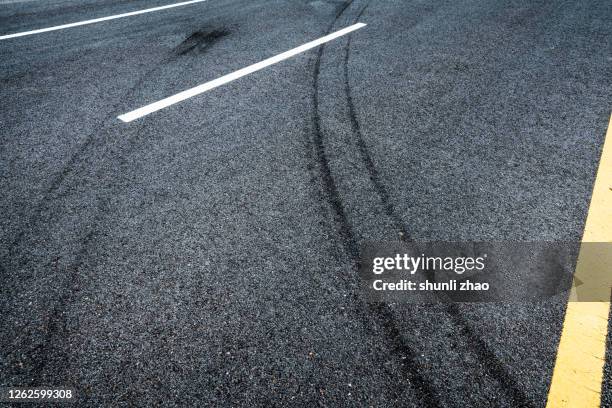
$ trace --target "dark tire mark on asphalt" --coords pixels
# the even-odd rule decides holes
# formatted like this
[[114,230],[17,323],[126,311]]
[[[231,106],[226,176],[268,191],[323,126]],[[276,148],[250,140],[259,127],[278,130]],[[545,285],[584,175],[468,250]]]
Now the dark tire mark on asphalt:
[[203,53],[211,46],[222,38],[229,35],[230,31],[224,28],[219,29],[209,30],[200,30],[193,33],[189,36],[180,44],[176,47],[175,52],[178,57],[192,52]]
[[502,390],[513,400],[517,407],[529,408],[534,406],[523,390],[508,373],[493,351],[491,351],[482,338],[475,333],[470,325],[464,318],[457,304],[452,302],[447,308],[448,313],[455,322],[456,325],[460,327],[463,333],[468,339],[473,346],[472,348],[483,361],[485,370],[502,385]]
[[[351,127],[362,160],[367,170],[371,182],[379,196],[386,213],[397,229],[401,239],[410,242],[412,239],[404,222],[397,212],[391,200],[390,194],[382,181],[375,166],[364,138],[357,117],[350,84],[348,68],[349,64],[352,35],[349,34],[345,48],[344,67],[344,80],[345,90]],[[473,346],[473,350],[485,364],[485,369],[489,375],[498,380],[509,397],[521,407],[532,407],[531,403],[525,394],[505,369],[503,365],[482,339],[475,333],[468,322],[463,316],[457,304],[451,303],[447,307],[447,312],[455,323]],[[353,23],[357,23],[369,5],[365,5],[355,19]],[[392,314],[388,318],[393,319]],[[398,331],[397,335],[402,336]]]
[[[349,34],[345,48],[344,65],[344,79],[345,91],[348,107],[348,111],[351,125],[351,129],[356,141],[360,154],[362,160],[367,170],[370,180],[381,200],[385,212],[399,232],[400,239],[410,241],[411,239],[407,229],[394,207],[387,189],[381,181],[377,170],[374,164],[362,134],[359,122],[356,115],[349,79],[348,69],[350,54],[350,49],[352,36]],[[370,4],[362,8],[353,23],[356,24]]]
[[[100,120],[95,130],[87,135],[84,142],[79,146],[76,149],[58,173],[54,175],[46,190],[42,193],[42,197],[35,206],[32,214],[27,222],[19,228],[12,242],[8,245],[6,258],[9,260],[15,255],[15,250],[22,241],[28,231],[34,231],[39,224],[44,223],[43,214],[49,207],[48,203],[52,202],[54,194],[60,188],[79,162],[83,162],[83,155],[92,150],[96,142],[103,146],[104,138],[95,138],[110,126],[105,123],[115,117],[115,112],[121,103],[121,99],[110,110],[112,113]],[[159,68],[159,65],[144,74],[133,87],[126,92],[125,98],[128,98],[133,91],[142,84],[146,77]],[[23,266],[27,264],[27,259],[21,259],[19,265]],[[55,196],[55,198],[60,198],[64,195],[60,194]]]
[[[63,167],[55,176],[36,205],[30,218],[20,229],[8,248],[5,262],[0,262],[0,276],[6,280],[6,266],[17,254],[17,249],[29,232],[33,234],[40,225],[44,225],[47,220],[44,215],[50,208],[50,203],[70,194],[70,189],[57,193],[61,187],[66,187],[65,181],[78,165],[87,159],[83,157],[88,154],[91,159],[96,151],[95,147],[104,148],[108,139],[108,132],[116,115],[116,111],[124,99],[130,98],[135,91],[156,71],[175,60],[178,55],[184,55],[196,48],[201,52],[208,48],[219,39],[231,33],[227,30],[219,29],[207,33],[197,32],[190,36],[171,53],[162,59],[152,68],[144,73],[126,92],[110,110],[110,114],[100,120],[96,130],[87,135],[85,141],[77,148]],[[67,361],[69,356],[64,354],[67,329],[65,314],[80,289],[79,271],[85,260],[87,252],[97,233],[96,228],[100,224],[109,200],[99,196],[95,207],[92,211],[94,218],[89,229],[77,244],[79,248],[74,261],[67,269],[67,273],[61,286],[63,290],[56,300],[47,320],[46,329],[43,340],[29,351],[25,359],[34,362],[30,367],[25,368],[30,386],[42,385],[44,370],[52,355],[55,359],[59,353],[61,361]],[[143,122],[133,131],[133,136],[124,140],[128,145],[122,151],[118,149],[106,157],[118,162],[138,147],[136,142],[147,125]],[[24,267],[30,260],[23,255],[18,262],[18,267]],[[183,48],[184,52],[177,52],[186,44],[189,48]]]
[[[201,30],[191,34],[175,48],[174,52],[163,58],[152,68],[147,71],[137,80],[135,84],[126,91],[124,97],[120,98],[110,109],[111,113],[98,122],[96,130],[87,135],[84,142],[78,147],[63,166],[59,172],[55,174],[41,198],[35,206],[32,214],[27,222],[19,228],[13,240],[7,247],[7,254],[5,258],[9,261],[16,254],[15,250],[25,237],[26,232],[34,230],[40,224],[46,221],[43,216],[44,212],[49,209],[48,203],[54,198],[62,198],[63,194],[53,194],[63,186],[66,179],[78,164],[84,160],[83,156],[92,151],[98,142],[100,148],[104,146],[105,138],[96,138],[111,126],[108,121],[115,121],[116,112],[124,100],[130,99],[133,93],[156,71],[165,65],[174,61],[176,57],[185,55],[195,50],[202,53],[222,38],[231,34],[227,28],[220,28],[207,31]],[[5,276],[6,270],[3,261],[0,265],[0,276]],[[19,268],[27,265],[27,259],[23,258],[19,262]],[[138,134],[144,125],[141,124],[137,131]]]
[[[57,360],[63,362],[69,361],[70,355],[65,351],[69,349],[67,342],[68,334],[66,315],[68,308],[75,300],[81,288],[81,271],[87,255],[95,239],[100,233],[97,229],[101,224],[105,214],[109,213],[110,200],[108,196],[104,197],[99,196],[93,213],[95,214],[90,230],[84,235],[79,244],[80,248],[74,262],[67,268],[68,272],[62,293],[57,300],[48,320],[44,341],[33,349],[34,353],[40,357],[31,359],[36,363],[28,370],[31,379],[29,386],[49,385],[46,383],[42,383],[44,370],[50,360],[49,356],[53,356]],[[136,130],[129,146],[125,148],[122,156],[116,155],[117,162],[139,147],[135,140],[139,138],[146,126],[142,125]],[[216,168],[212,166],[204,175],[205,176]],[[60,379],[52,378],[59,381]]]
[[[313,115],[314,133],[313,142],[318,166],[325,191],[325,195],[333,212],[333,217],[344,247],[354,267],[358,269],[359,259],[359,250],[356,238],[348,221],[337,186],[332,175],[325,149],[320,123],[318,91],[318,83],[320,71],[320,63],[325,48],[323,44],[318,50],[315,62],[313,76]],[[429,407],[441,407],[437,395],[428,382],[420,373],[417,368],[416,353],[404,340],[396,324],[390,307],[382,302],[375,304],[361,305],[370,320],[373,316],[380,321],[390,347],[394,353],[400,356],[407,364],[401,364],[402,371],[419,394],[420,399]],[[352,4],[352,0],[346,2],[336,13],[335,17],[326,30],[326,34],[330,33],[335,23],[348,7]],[[396,398],[401,397],[401,391],[394,391]]]
[[[31,359],[35,362],[30,369],[28,377],[31,378],[29,386],[42,386],[47,385],[42,383],[43,371],[47,365],[51,356],[57,357],[59,353],[61,362],[67,362],[70,356],[62,352],[66,347],[67,336],[65,335],[68,331],[66,317],[67,306],[73,302],[81,287],[80,276],[78,272],[84,260],[88,248],[96,234],[93,229],[86,234],[81,243],[81,247],[77,256],[73,264],[68,267],[68,274],[66,278],[65,288],[53,308],[47,323],[45,336],[42,343],[33,350],[39,357]],[[97,210],[96,223],[100,217],[100,211]],[[53,380],[60,381],[60,379],[54,378]],[[53,352],[56,350],[60,352]]]

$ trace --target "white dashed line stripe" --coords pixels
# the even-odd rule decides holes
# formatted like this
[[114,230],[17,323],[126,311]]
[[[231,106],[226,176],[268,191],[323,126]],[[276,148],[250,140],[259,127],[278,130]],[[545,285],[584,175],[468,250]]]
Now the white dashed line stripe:
[[0,36],[0,40],[4,40],[19,37],[53,31],[80,26],[92,24],[105,21],[138,15],[188,5],[208,1],[206,0],[192,0],[190,1],[162,6],[126,13],[89,20],[56,26],[46,28],[23,32],[5,35]]
[[245,76],[309,50],[332,40],[345,35],[346,35],[367,25],[363,23],[357,23],[308,43],[280,54],[218,78],[159,101],[145,106],[117,117],[124,122],[130,122],[139,118],[195,96]]

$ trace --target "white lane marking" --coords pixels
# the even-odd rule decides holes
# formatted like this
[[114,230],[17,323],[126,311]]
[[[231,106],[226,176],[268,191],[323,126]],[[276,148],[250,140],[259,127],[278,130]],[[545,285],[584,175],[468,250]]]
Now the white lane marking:
[[118,116],[120,120],[127,123],[192,97],[213,89],[282,61],[313,48],[366,26],[364,23],[358,23],[315,40],[298,47],[259,62],[218,78],[159,101]]
[[72,23],[35,30],[5,35],[0,36],[0,40],[4,40],[19,37],[53,31],[96,23],[116,19],[163,10],[203,2],[208,0],[193,0],[189,1],[173,4],[151,8],[137,11],[110,16]]

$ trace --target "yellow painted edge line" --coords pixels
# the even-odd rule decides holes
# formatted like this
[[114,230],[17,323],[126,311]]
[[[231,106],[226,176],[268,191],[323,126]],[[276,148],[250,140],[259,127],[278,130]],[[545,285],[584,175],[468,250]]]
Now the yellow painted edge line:
[[[610,307],[610,290],[612,277],[609,271],[612,264],[612,251],[605,251],[610,245],[583,244],[578,257],[574,279],[574,284],[566,312],[546,407],[551,408],[592,408],[599,407],[601,403],[601,390],[605,360],[607,330]],[[583,243],[612,243],[612,115],[607,130],[582,240]],[[597,301],[579,301],[582,294],[585,299]]]

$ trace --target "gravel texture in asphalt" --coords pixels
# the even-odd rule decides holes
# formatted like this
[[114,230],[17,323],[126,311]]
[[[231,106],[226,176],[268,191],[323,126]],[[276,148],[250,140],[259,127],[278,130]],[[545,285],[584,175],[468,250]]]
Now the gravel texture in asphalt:
[[[356,271],[359,244],[369,240],[580,240],[609,115],[612,90],[612,5],[611,1],[477,0],[449,1],[211,0],[202,3],[80,27],[0,41],[0,280],[0,386],[67,385],[76,389],[82,406],[263,406],[544,407],[563,320],[563,298],[534,304],[372,305],[359,296]],[[0,1],[0,35],[63,24],[168,4],[165,0]],[[128,124],[118,121],[117,116],[288,50],[359,21],[367,27],[241,79]],[[601,405],[612,406],[608,357]]]

